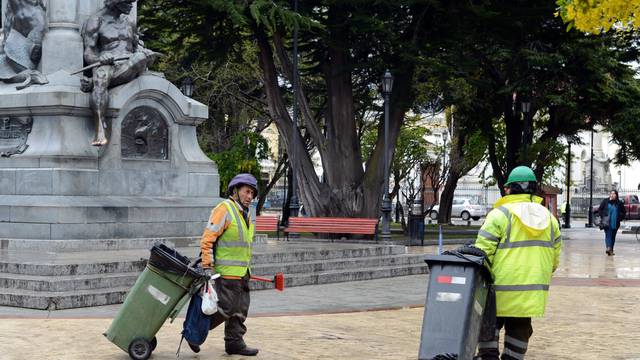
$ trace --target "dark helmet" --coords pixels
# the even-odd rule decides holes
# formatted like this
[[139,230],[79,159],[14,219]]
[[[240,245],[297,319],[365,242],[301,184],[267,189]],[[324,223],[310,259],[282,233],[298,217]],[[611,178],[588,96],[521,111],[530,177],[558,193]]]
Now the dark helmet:
[[242,185],[246,185],[252,187],[255,192],[256,197],[258,194],[258,186],[256,178],[252,175],[247,173],[242,173],[235,176],[229,183],[227,189],[228,193],[231,193],[234,187],[237,187]]

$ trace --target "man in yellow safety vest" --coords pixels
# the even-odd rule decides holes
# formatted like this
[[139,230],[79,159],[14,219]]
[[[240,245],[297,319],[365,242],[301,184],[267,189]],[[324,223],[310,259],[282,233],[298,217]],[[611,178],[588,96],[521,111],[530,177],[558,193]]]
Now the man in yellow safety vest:
[[[257,195],[258,186],[255,177],[249,174],[238,174],[230,182],[228,186],[229,198],[223,201],[213,209],[208,223],[204,231],[201,241],[201,252],[202,266],[206,276],[210,277],[214,272],[222,275],[216,279],[215,288],[218,298],[218,311],[211,316],[210,330],[225,322],[225,350],[229,355],[236,354],[247,356],[254,356],[258,354],[258,349],[248,347],[242,338],[246,332],[245,321],[248,313],[250,302],[249,286],[254,228],[249,212],[249,207],[252,201]],[[193,352],[200,352],[199,345],[188,343]]]
[[543,199],[534,195],[537,189],[537,181],[534,173],[529,167],[519,166],[512,170],[505,185],[507,195],[497,201],[480,230],[474,245],[486,253],[494,283],[496,310],[496,328],[481,332],[477,359],[499,359],[498,343],[500,328],[505,327],[504,348],[501,359],[524,359],[529,339],[533,332],[531,318],[544,316],[550,282],[553,273],[558,266],[562,243],[558,221],[541,203]]

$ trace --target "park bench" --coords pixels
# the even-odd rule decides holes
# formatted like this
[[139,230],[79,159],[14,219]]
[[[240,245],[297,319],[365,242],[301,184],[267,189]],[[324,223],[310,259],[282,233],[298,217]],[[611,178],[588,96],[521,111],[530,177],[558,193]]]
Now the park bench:
[[266,215],[262,216],[256,216],[255,227],[255,232],[271,232],[275,231],[278,239],[279,239],[279,217],[271,215]]
[[304,233],[306,232],[328,234],[344,234],[373,235],[377,238],[377,229],[378,219],[366,218],[347,218],[325,217],[290,217],[288,226],[284,230],[285,234],[294,233]]

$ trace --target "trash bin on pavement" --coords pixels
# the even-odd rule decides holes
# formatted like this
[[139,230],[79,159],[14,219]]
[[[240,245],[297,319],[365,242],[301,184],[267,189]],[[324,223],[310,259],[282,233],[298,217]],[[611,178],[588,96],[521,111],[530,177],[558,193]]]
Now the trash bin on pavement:
[[200,283],[202,276],[197,269],[189,266],[189,259],[176,251],[162,244],[153,246],[149,260],[145,269],[138,278],[125,300],[107,331],[102,335],[129,354],[132,359],[145,360],[150,357],[157,344],[155,335],[169,316],[173,320],[188,301]]
[[410,245],[424,245],[424,217],[423,211],[422,200],[416,199],[413,204],[410,212],[409,213],[409,229]]
[[460,256],[448,255],[428,255],[425,260],[429,266],[430,274],[424,313],[419,354],[419,360],[448,359],[472,359],[475,354],[490,282],[490,274],[483,265],[484,257],[465,254],[457,254]]

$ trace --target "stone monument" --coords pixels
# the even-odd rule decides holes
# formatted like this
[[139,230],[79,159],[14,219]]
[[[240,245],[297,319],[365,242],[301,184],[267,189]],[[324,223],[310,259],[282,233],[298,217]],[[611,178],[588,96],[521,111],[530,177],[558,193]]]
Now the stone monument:
[[[135,2],[127,0],[73,0],[3,0],[3,26],[15,26],[15,18],[30,6],[29,32],[3,28],[5,51],[9,42],[19,39],[31,64],[15,67],[16,62],[8,59],[15,73],[29,71],[29,87],[16,87],[16,81],[0,81],[0,249],[39,249],[57,251],[146,247],[156,241],[178,244],[196,243],[211,209],[219,199],[219,179],[216,165],[201,151],[196,138],[196,126],[208,118],[208,110],[206,106],[184,95],[160,74],[146,70],[151,51],[141,48],[127,48],[130,58],[120,62],[104,52],[105,38],[110,34],[122,41],[123,35],[96,26],[105,15],[121,21],[129,12],[127,24],[135,24]],[[136,62],[135,76],[119,77],[113,75],[132,62]],[[95,61],[99,63],[82,85],[83,73],[72,74]],[[139,45],[132,25],[126,30],[127,46]],[[115,15],[104,14],[114,3],[122,11]],[[105,132],[97,135],[94,121],[100,112],[99,128]],[[93,36],[103,37],[91,45],[88,39]]]

